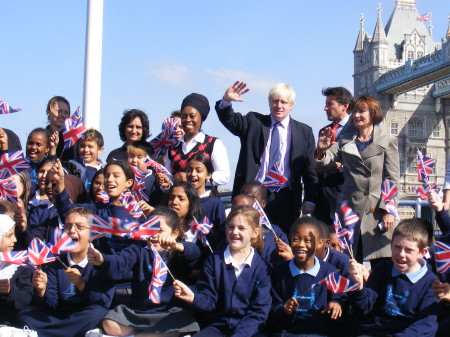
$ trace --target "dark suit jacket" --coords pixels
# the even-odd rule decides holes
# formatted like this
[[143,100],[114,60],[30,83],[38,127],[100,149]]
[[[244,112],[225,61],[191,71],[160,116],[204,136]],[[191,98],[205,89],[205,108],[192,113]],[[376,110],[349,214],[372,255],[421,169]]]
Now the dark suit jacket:
[[[240,138],[241,146],[239,157],[236,170],[233,188],[233,197],[239,193],[241,188],[247,181],[254,180],[259,170],[261,163],[260,161],[268,140],[271,123],[270,115],[264,115],[254,112],[250,112],[244,116],[240,113],[236,113],[231,106],[224,109],[219,109],[220,100],[216,104],[216,110],[220,121],[230,132]],[[302,203],[302,194],[303,188],[301,182],[303,178],[305,193],[305,200],[316,203],[316,198],[317,176],[314,170],[315,161],[313,155],[315,148],[315,142],[312,130],[309,126],[290,118],[291,134],[290,163],[291,174],[288,178],[293,191],[293,201],[294,209],[299,210]]]
[[[326,172],[318,173],[318,203],[316,206],[316,215],[318,219],[324,222],[328,225],[332,225],[334,219],[333,215],[336,210],[338,197],[341,192],[344,181],[344,174],[335,169],[335,165],[333,162],[331,166]],[[338,141],[345,133],[352,132],[356,129],[349,119],[335,140]],[[319,130],[319,135],[325,128],[334,126],[332,122]]]

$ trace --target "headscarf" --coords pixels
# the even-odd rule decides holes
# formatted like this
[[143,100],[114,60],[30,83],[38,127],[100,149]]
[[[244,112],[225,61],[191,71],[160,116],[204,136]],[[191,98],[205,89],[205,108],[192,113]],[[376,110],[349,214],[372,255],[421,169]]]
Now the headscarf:
[[15,223],[10,217],[5,214],[0,214],[0,237],[4,235],[9,232],[9,231],[15,224]]
[[182,111],[184,107],[189,106],[194,108],[200,113],[202,120],[202,122],[205,121],[209,113],[210,109],[209,103],[208,99],[204,96],[200,94],[195,93],[191,93],[191,94],[185,97],[182,102],[180,111]]

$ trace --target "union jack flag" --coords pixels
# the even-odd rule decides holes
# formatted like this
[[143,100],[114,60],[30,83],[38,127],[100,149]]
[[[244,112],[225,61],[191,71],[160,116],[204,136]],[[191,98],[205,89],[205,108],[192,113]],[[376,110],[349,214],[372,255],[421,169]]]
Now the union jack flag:
[[212,249],[206,237],[208,233],[209,233],[213,226],[208,218],[207,219],[206,215],[201,223],[199,222],[194,218],[191,223],[191,231],[195,236],[199,238],[204,246],[208,247],[211,251],[212,253]]
[[435,247],[435,258],[436,262],[437,272],[442,273],[446,272],[450,267],[450,246],[444,243],[439,241],[434,241]]
[[394,199],[397,196],[398,192],[398,188],[392,181],[385,179],[383,183],[382,184],[381,189],[382,197],[385,203],[386,209],[390,214],[394,216],[397,221],[400,221],[399,216],[396,207]]
[[168,268],[166,264],[158,252],[153,245],[150,245],[150,248],[153,253],[154,257],[152,265],[153,272],[151,281],[149,287],[149,298],[153,303],[157,304],[161,304],[161,294],[162,288],[167,278]]
[[434,190],[436,193],[440,193],[439,192],[435,183],[430,183],[432,184],[429,184],[417,187],[418,188],[414,187],[411,189],[417,194],[419,198],[423,199],[427,199],[428,198],[428,194],[430,190]]
[[283,176],[279,167],[278,163],[274,163],[273,167],[267,172],[265,179],[262,183],[262,185],[266,186],[269,190],[276,192],[278,192],[284,185],[287,181],[286,177]]
[[2,252],[0,252],[0,261],[5,262],[12,264],[16,264],[21,265],[25,263],[28,259],[28,251],[26,250],[21,250],[23,251]]
[[320,284],[325,284],[328,290],[335,294],[340,293],[345,293],[357,290],[359,289],[360,285],[336,272],[334,272],[329,274],[326,278],[322,279],[319,283],[313,284],[313,286]]
[[[106,218],[95,215],[90,215],[89,220],[91,232],[91,240],[93,240],[112,234],[123,236],[125,232],[126,233],[134,227],[128,227],[117,218],[111,217]],[[137,226],[137,223],[133,223],[133,225]]]
[[432,172],[434,165],[435,161],[436,160],[425,156],[418,149],[417,154],[418,180],[419,182],[428,183],[429,179],[429,176]]
[[106,204],[109,203],[109,195],[104,191],[99,191],[95,196],[95,201],[97,202],[101,202]]
[[82,138],[82,137],[86,131],[86,127],[84,126],[83,121],[82,115],[79,108],[77,108],[76,112],[69,118],[65,120],[65,122],[62,131],[64,142],[64,148],[67,149],[73,146],[78,140]]
[[25,169],[31,168],[30,166],[23,156],[23,152],[24,151],[20,150],[15,152],[7,153],[2,154],[0,158],[0,179],[3,179],[13,175]]
[[424,15],[418,17],[417,20],[420,21],[430,21],[431,19],[431,13],[431,12]]
[[0,114],[7,114],[14,113],[20,111],[22,110],[20,109],[16,109],[12,108],[9,104],[2,100],[0,100]]
[[172,177],[172,174],[168,171],[166,167],[165,167],[159,163],[153,160],[148,156],[144,159],[144,161],[148,166],[152,168],[158,173],[160,173],[168,175],[170,177]]
[[343,217],[344,224],[347,230],[346,237],[347,235],[349,245],[353,245],[354,235],[354,229],[359,220],[359,216],[349,207],[347,201],[343,201],[340,206]]
[[147,201],[149,200],[149,196],[147,195],[145,190],[146,188],[145,182],[145,178],[148,172],[142,170],[135,166],[131,166],[135,174],[135,182],[133,186],[133,190],[137,200],[142,200]]
[[178,142],[174,136],[177,130],[179,118],[164,118],[162,124],[162,131],[159,135],[149,142],[152,146],[155,153],[153,157],[157,158],[167,153],[168,149],[172,146],[176,146]]
[[347,234],[347,228],[343,227],[342,226],[339,218],[339,214],[335,213],[333,226],[337,237],[338,242],[341,248],[345,250],[345,249],[349,249],[346,238]]
[[143,212],[141,208],[139,206],[135,198],[131,192],[129,191],[125,191],[127,192],[122,192],[120,197],[119,198],[120,201],[125,209],[130,213],[133,218],[138,219],[143,216]]
[[30,265],[34,267],[54,261],[57,259],[57,256],[51,252],[50,248],[43,243],[43,242],[36,238],[34,238],[31,242],[28,248],[28,261]]
[[18,199],[16,185],[15,181],[11,179],[6,179],[4,180],[0,180],[0,199],[4,199],[16,205],[18,205]]
[[126,236],[136,240],[148,240],[160,232],[160,217],[158,216],[153,216],[144,221],[143,223],[136,227],[128,233],[127,232]]
[[51,239],[48,246],[53,254],[59,254],[64,251],[71,251],[77,248],[77,243],[67,234],[58,226],[57,226],[54,231]]
[[255,199],[255,201],[252,205],[253,208],[257,210],[260,216],[260,225],[266,227],[273,232],[275,236],[277,236],[273,229],[273,228],[263,208],[258,201],[258,200]]

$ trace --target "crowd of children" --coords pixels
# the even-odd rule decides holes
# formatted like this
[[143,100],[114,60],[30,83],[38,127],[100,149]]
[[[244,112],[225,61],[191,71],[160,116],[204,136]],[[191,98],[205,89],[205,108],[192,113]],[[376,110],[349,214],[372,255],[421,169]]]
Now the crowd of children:
[[[78,153],[72,156],[61,147],[61,130],[47,127],[33,129],[28,137],[25,154],[30,167],[6,178],[15,182],[17,200],[16,205],[2,197],[0,201],[0,325],[0,334],[7,331],[25,336],[340,336],[448,336],[450,329],[450,287],[443,273],[436,273],[431,225],[422,219],[402,220],[394,230],[391,246],[392,258],[379,263],[370,271],[343,250],[333,229],[311,216],[301,217],[291,224],[289,234],[268,220],[264,212],[267,194],[266,187],[256,181],[248,181],[227,210],[219,197],[213,178],[214,166],[210,157],[196,147],[186,156],[185,181],[176,181],[164,167],[164,153],[156,158],[152,145],[145,140],[123,134],[124,146],[114,151],[104,166],[99,157],[105,144],[99,130],[89,129],[75,146]],[[36,267],[5,262],[25,250],[37,239],[48,244],[60,230],[66,233],[76,247],[60,253],[56,260]],[[106,233],[98,238],[91,235],[92,215],[123,223],[142,223],[155,217],[160,220],[157,233],[143,240]],[[436,220],[444,236],[450,231],[450,217],[438,195],[431,190],[428,203],[436,210]],[[127,114],[123,133],[137,118],[149,124],[139,109]],[[49,101],[49,111],[60,105],[70,110],[69,102],[58,96]],[[1,154],[8,153],[8,135],[0,129]],[[166,278],[160,278],[160,271],[166,268]]]

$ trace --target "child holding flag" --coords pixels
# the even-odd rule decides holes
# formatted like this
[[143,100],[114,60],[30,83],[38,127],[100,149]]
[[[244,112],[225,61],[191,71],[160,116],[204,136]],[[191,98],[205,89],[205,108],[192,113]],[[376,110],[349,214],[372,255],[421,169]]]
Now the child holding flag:
[[[89,261],[96,266],[109,278],[113,280],[122,279],[131,269],[133,273],[131,284],[132,293],[130,302],[132,306],[119,305],[105,316],[102,326],[106,334],[117,336],[126,336],[142,331],[164,334],[170,332],[188,333],[198,331],[198,326],[193,316],[189,311],[182,309],[183,303],[173,296],[172,275],[170,271],[179,279],[185,280],[189,274],[190,269],[195,265],[200,255],[197,245],[180,240],[184,237],[177,214],[171,209],[164,207],[154,209],[150,216],[160,216],[160,230],[145,246],[137,243],[131,245],[116,255],[103,255],[95,249],[91,249],[89,255]],[[162,267],[156,264],[157,258],[165,260]],[[148,291],[155,288],[155,292]]]
[[208,257],[197,281],[197,290],[194,292],[182,282],[177,280],[174,284],[175,296],[191,304],[192,308],[202,313],[203,321],[203,329],[195,336],[253,336],[258,333],[263,326],[269,313],[271,300],[270,293],[270,279],[266,265],[259,255],[263,241],[259,224],[259,213],[253,208],[246,206],[241,206],[232,210],[227,218],[226,235],[228,245],[225,250],[218,251]]
[[295,221],[291,227],[290,240],[294,256],[292,260],[283,262],[276,266],[272,274],[272,294],[273,300],[270,318],[270,327],[281,336],[285,334],[307,334],[332,335],[333,320],[340,318],[342,313],[340,302],[342,295],[334,293],[323,286],[317,285],[332,273],[336,272],[336,267],[316,257],[316,243],[321,236],[321,229],[316,219],[312,217],[302,217]]
[[72,251],[61,255],[60,261],[54,261],[46,266],[46,271],[37,269],[33,277],[33,284],[36,290],[36,306],[23,309],[20,313],[20,321],[37,331],[39,336],[56,337],[84,336],[87,331],[95,327],[107,313],[107,309],[111,303],[114,288],[112,283],[103,277],[88,261],[87,255],[90,244],[90,234],[88,216],[92,213],[89,209],[78,207],[69,211],[65,219],[64,230],[77,245]]
[[429,234],[426,227],[421,219],[409,219],[401,222],[394,230],[391,247],[392,255],[391,261],[384,261],[375,267],[366,284],[363,280],[363,273],[361,265],[352,260],[348,271],[356,283],[360,283],[360,290],[349,294],[349,298],[358,322],[356,327],[359,334],[370,334],[404,336],[417,336],[430,337],[435,336],[437,328],[435,304],[437,300],[433,294],[432,284],[436,278],[423,258],[428,251],[428,242]]

